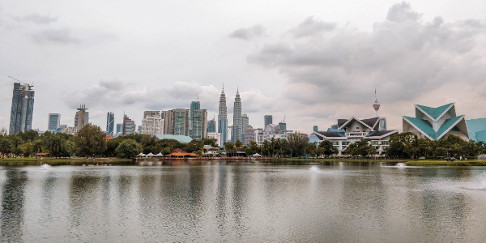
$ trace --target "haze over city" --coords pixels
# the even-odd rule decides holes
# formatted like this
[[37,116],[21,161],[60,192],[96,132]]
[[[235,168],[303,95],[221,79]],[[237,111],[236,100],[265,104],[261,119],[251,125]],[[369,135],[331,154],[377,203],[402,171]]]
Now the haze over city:
[[61,123],[72,126],[77,106],[84,103],[89,109],[91,122],[104,128],[108,111],[114,112],[116,123],[120,122],[124,111],[140,125],[144,110],[160,110],[189,107],[191,101],[199,97],[201,108],[208,109],[208,120],[217,115],[219,93],[224,83],[230,115],[238,85],[242,101],[242,112],[249,115],[251,124],[262,127],[264,114],[272,114],[276,122],[285,118],[289,128],[309,132],[314,124],[325,129],[339,118],[372,117],[375,87],[381,104],[380,115],[387,118],[389,128],[401,129],[401,116],[412,114],[416,103],[434,106],[455,101],[459,113],[470,119],[485,116],[486,91],[486,3],[482,1],[426,1],[375,1],[368,3],[357,1],[326,2],[316,1],[264,1],[216,1],[203,4],[197,1],[151,2],[87,1],[77,2],[52,1],[32,2],[6,0],[0,4],[0,128],[8,128],[13,82],[10,76],[35,85],[34,128],[46,131],[48,112],[62,113]]

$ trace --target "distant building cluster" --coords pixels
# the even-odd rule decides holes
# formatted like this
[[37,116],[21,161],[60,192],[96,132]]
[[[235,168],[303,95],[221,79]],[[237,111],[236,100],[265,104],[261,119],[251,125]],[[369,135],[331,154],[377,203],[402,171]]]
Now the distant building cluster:
[[[151,135],[160,139],[167,138],[177,139],[181,142],[213,137],[222,148],[226,142],[240,142],[244,145],[254,142],[261,146],[266,140],[277,139],[287,139],[289,133],[294,133],[288,129],[285,120],[274,124],[272,114],[264,115],[262,128],[253,127],[250,123],[250,117],[243,110],[239,90],[237,89],[233,106],[232,125],[229,124],[225,90],[223,86],[219,99],[218,116],[208,121],[207,109],[202,109],[199,99],[190,103],[189,109],[182,108],[160,111],[156,110],[144,111],[141,125],[137,126],[134,120],[124,113],[122,123],[115,123],[115,113],[107,112],[106,132],[108,136],[113,137],[138,133]],[[415,134],[420,138],[436,140],[452,135],[458,136],[465,140],[486,142],[486,118],[466,120],[465,115],[457,115],[454,102],[434,108],[422,105],[415,105],[415,117],[403,116],[402,120],[403,126],[401,131]],[[320,130],[318,126],[314,126],[308,140],[314,142],[330,141],[341,155],[349,145],[361,139],[368,139],[370,144],[381,154],[388,148],[390,137],[399,130],[387,130],[386,123],[386,118],[378,116],[378,112],[381,106],[377,99],[375,89],[375,101],[372,108],[376,111],[376,117],[365,119],[360,119],[353,117],[346,119],[338,119],[336,124],[325,130]],[[9,134],[14,134],[32,130],[35,91],[32,84],[14,83],[11,108]],[[48,113],[47,131],[58,133],[64,133],[75,134],[89,122],[89,113],[85,104],[81,104],[75,113],[73,126],[61,125],[61,113]]]

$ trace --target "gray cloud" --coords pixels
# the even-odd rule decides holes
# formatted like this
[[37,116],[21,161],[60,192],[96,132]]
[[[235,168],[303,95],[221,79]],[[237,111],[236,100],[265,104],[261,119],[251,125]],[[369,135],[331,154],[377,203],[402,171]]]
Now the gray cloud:
[[263,26],[259,25],[257,25],[247,28],[241,28],[234,31],[230,34],[230,37],[240,39],[246,40],[250,40],[256,38],[261,37],[265,35],[265,29]]
[[29,22],[37,24],[49,24],[57,21],[57,17],[52,17],[49,15],[43,15],[35,13],[23,16],[12,17],[15,19],[15,20],[25,22]]
[[309,17],[295,28],[289,31],[295,36],[293,37],[299,38],[312,36],[322,34],[323,32],[330,31],[334,30],[336,28],[336,24],[334,23],[329,23],[318,20],[315,20],[313,16]]
[[[307,105],[318,104],[359,104],[372,98],[374,87],[378,88],[379,96],[390,102],[395,102],[417,98],[447,83],[462,81],[459,77],[470,76],[465,85],[473,86],[483,82],[483,68],[475,68],[486,65],[485,30],[481,21],[470,20],[454,23],[445,23],[440,16],[428,22],[421,20],[421,14],[414,12],[408,3],[401,3],[391,7],[386,20],[376,23],[371,31],[365,32],[345,27],[333,29],[329,26],[330,33],[324,38],[318,34],[326,29],[311,26],[316,26],[314,18],[309,18],[290,31],[295,34],[292,38],[264,44],[259,51],[248,57],[248,61],[270,68],[276,68],[289,79],[288,90],[286,96],[298,103]],[[309,37],[301,40],[302,36]]]
[[76,44],[80,42],[79,38],[74,37],[70,29],[68,28],[63,28],[61,29],[50,29],[37,32],[30,34],[31,38],[36,42],[42,44],[48,43],[69,44]]
[[413,11],[410,4],[405,2],[401,2],[403,3],[393,5],[389,10],[387,14],[387,20],[395,22],[414,21],[418,21],[422,16],[423,15],[414,11]]

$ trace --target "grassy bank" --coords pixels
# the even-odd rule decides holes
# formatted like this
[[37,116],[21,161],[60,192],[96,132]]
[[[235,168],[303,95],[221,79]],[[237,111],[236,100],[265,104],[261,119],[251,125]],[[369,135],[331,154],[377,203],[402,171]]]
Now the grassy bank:
[[378,158],[380,159],[363,159],[341,158],[274,158],[269,160],[271,162],[304,162],[302,163],[309,162],[316,163],[337,162],[357,162],[361,163],[365,162],[374,163],[389,162],[394,163],[392,162],[397,162],[397,163],[406,161],[407,160],[387,159]]
[[409,161],[405,163],[408,166],[486,166],[486,161],[484,160],[480,160],[460,161],[454,161],[434,160],[416,160],[414,161]]
[[52,165],[80,165],[87,164],[85,165],[97,164],[101,165],[106,164],[116,165],[129,164],[134,164],[134,160],[132,159],[105,158],[86,158],[72,157],[70,158],[8,158],[0,159],[0,166],[14,166],[37,165],[47,164]]

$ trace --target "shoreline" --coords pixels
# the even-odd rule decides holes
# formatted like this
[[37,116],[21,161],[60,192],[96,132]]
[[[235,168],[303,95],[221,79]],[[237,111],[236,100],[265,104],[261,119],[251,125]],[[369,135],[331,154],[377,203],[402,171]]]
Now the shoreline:
[[192,158],[188,159],[174,158],[152,159],[130,159],[108,158],[80,158],[77,157],[73,158],[0,158],[0,166],[33,166],[47,164],[52,166],[69,165],[75,166],[90,165],[144,165],[161,162],[202,162],[206,161],[211,162],[225,161],[230,162],[270,163],[281,164],[297,164],[316,163],[318,164],[343,162],[348,163],[403,163],[407,166],[421,166],[425,167],[430,166],[486,166],[486,160],[451,161],[433,160],[417,160],[395,159],[362,159],[340,158],[259,158],[233,157],[203,158]]

